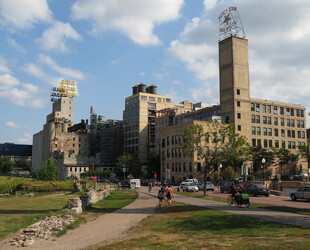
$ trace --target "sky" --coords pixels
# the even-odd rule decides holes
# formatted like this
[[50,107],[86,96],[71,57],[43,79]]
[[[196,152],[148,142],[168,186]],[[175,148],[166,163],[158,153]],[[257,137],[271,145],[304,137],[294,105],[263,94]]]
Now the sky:
[[[140,83],[157,85],[157,93],[171,98],[173,102],[187,101],[214,104],[219,103],[218,45],[219,35],[219,15],[225,9],[231,6],[237,7],[249,45],[250,97],[299,104],[306,107],[308,113],[310,109],[309,99],[310,87],[310,0],[138,0],[0,0],[0,143],[32,144],[32,136],[42,130],[47,116],[52,110],[51,89],[59,84],[62,79],[77,82],[78,94],[74,101],[74,122],[79,123],[81,119],[89,119],[91,105],[97,115],[103,115],[105,119],[121,119],[124,106],[124,99],[132,94],[132,86]],[[310,122],[307,117],[307,128]]]

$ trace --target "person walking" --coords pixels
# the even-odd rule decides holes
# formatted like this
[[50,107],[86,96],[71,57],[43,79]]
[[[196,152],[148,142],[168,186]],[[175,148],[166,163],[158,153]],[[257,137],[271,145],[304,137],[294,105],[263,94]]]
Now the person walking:
[[172,204],[173,190],[170,185],[169,185],[166,191],[166,195],[167,201],[169,206],[173,205]]
[[149,182],[148,185],[148,190],[150,194],[152,190],[152,185],[153,187],[152,182]]
[[159,189],[157,199],[158,197],[159,201],[158,207],[163,207],[163,202],[165,195],[165,189],[163,186]]

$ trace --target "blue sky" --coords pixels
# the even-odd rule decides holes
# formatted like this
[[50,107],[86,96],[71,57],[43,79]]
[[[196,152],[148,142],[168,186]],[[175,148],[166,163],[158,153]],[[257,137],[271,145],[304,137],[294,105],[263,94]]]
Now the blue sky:
[[310,2],[306,0],[219,0],[44,0],[0,0],[0,143],[9,142],[25,144],[32,144],[32,135],[42,130],[47,115],[51,112],[52,106],[50,100],[51,88],[58,85],[61,79],[77,81],[79,94],[75,99],[75,124],[89,117],[90,106],[93,106],[96,113],[102,115],[107,119],[122,119],[125,98],[131,95],[133,85],[141,83],[158,85],[157,93],[169,96],[175,103],[185,100],[193,102],[218,103],[218,44],[219,32],[218,15],[229,6],[237,6],[249,44],[251,97],[273,100],[304,105],[309,110],[310,49],[309,45],[310,29]]

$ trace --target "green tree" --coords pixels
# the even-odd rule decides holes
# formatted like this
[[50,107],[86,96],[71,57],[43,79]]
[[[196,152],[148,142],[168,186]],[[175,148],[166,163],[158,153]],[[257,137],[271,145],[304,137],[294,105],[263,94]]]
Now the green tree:
[[126,153],[118,157],[116,164],[116,171],[118,176],[123,176],[123,172],[122,169],[125,165],[127,169],[128,167],[128,172],[126,172],[126,175],[130,174],[134,177],[136,178],[141,176],[141,165],[138,159],[137,155],[133,154]]
[[41,167],[40,167],[35,171],[34,176],[35,179],[47,181],[54,181],[59,180],[59,169],[57,165],[55,163],[53,158],[50,158],[44,162]]
[[[218,166],[221,161],[223,156],[222,151],[225,142],[225,138],[229,138],[230,134],[234,128],[232,125],[223,125],[215,121],[208,121],[205,123],[206,129],[200,124],[192,124],[184,130],[182,135],[183,141],[182,146],[186,154],[193,157],[196,154],[197,159],[204,164],[204,184],[206,181],[206,177],[207,173],[213,172]],[[206,194],[206,190],[204,188],[204,195]]]
[[281,178],[285,180],[286,179],[288,179],[295,174],[296,174],[296,166],[298,161],[299,155],[297,154],[291,153],[288,149],[284,149],[282,148],[278,150],[277,149],[276,153],[278,160],[279,167],[278,173],[281,174]]
[[301,155],[303,157],[307,160],[308,166],[308,174],[310,170],[310,144],[308,141],[307,145],[303,146],[299,146],[298,148]]
[[230,179],[238,177],[238,175],[232,166],[230,166],[226,167],[222,172],[222,175],[225,180],[230,180]]
[[[249,153],[251,157],[252,164],[255,177],[261,176],[259,177],[263,178],[263,174],[266,177],[271,175],[271,171],[270,168],[275,162],[275,158],[276,154],[274,150],[266,149],[268,148],[263,148],[259,146],[254,146],[256,147],[250,147]],[[263,157],[265,159],[265,163],[263,165],[262,161]]]
[[154,173],[157,173],[158,177],[156,178],[160,179],[160,156],[157,150],[153,149],[152,151],[151,149],[149,156],[148,155],[147,172],[147,178],[153,178]]
[[4,173],[6,173],[13,169],[14,163],[9,159],[11,158],[7,156],[4,156],[0,157],[0,171]]
[[15,166],[15,168],[24,170],[28,170],[29,172],[30,168],[30,161],[22,158],[23,159],[20,159],[16,160],[14,164]]

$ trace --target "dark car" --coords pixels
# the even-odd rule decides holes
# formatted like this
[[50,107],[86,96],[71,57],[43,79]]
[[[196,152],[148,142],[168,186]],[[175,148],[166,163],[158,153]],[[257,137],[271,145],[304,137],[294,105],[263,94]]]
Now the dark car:
[[[220,192],[222,193],[227,192],[225,193],[230,193],[230,186],[231,186],[233,182],[226,182],[222,184],[220,188]],[[238,183],[235,184],[238,191],[242,191],[244,190],[244,186],[242,184]]]
[[250,194],[254,195],[252,196],[263,195],[267,197],[270,195],[270,188],[266,187],[265,185],[257,184],[250,184],[245,187],[245,192],[249,194]]

